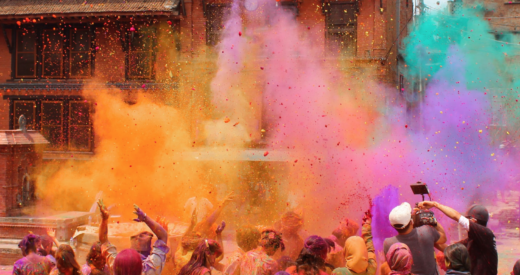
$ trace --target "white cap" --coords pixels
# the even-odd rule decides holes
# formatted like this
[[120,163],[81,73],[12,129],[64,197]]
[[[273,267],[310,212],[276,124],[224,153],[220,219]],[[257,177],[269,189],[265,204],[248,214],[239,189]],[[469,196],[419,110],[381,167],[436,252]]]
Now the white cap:
[[[400,205],[396,207],[390,212],[389,217],[389,218],[391,225],[398,229],[402,229],[408,225],[411,219],[411,215],[412,209],[409,203],[405,202]],[[402,227],[396,227],[393,225],[402,225]]]

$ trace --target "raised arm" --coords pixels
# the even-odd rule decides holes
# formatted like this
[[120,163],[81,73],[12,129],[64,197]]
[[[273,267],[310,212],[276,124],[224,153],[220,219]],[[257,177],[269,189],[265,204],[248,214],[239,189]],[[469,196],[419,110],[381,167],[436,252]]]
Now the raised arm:
[[[439,245],[445,244],[447,240],[446,234],[444,229],[442,225],[438,222],[437,221],[437,225],[434,228],[437,230],[440,235],[439,239],[434,243],[438,245]],[[438,246],[440,247],[442,246]]]
[[47,235],[51,238],[53,242],[56,246],[57,247],[59,247],[59,244],[56,238],[56,231],[51,228],[47,228]]
[[133,221],[140,222],[145,222],[146,224],[152,231],[157,237],[157,238],[165,243],[167,243],[168,238],[168,234],[166,230],[157,222],[147,216],[147,214],[142,211],[138,206],[134,204],[135,213],[138,217]]
[[[221,224],[221,225],[218,226],[216,230],[216,239],[219,244],[220,244],[222,251],[221,255],[216,259],[216,263],[220,262],[223,259],[224,255],[224,246],[222,236],[222,231],[225,229],[226,225],[226,224],[223,220]],[[222,269],[221,271],[223,271]]]
[[450,218],[458,222],[459,222],[459,220],[462,215],[457,211],[450,207],[441,204],[437,202],[428,201],[424,201],[419,203],[419,207],[423,209],[430,209],[434,207],[441,211],[443,213]]
[[101,244],[108,242],[108,220],[110,216],[108,211],[102,199],[98,200],[98,204],[100,211],[102,219],[99,229],[99,240]]
[[217,207],[217,208],[206,220],[207,224],[211,226],[214,222],[215,223],[218,218],[223,210],[225,206],[227,206],[234,198],[234,193],[232,192],[230,192],[224,199]]

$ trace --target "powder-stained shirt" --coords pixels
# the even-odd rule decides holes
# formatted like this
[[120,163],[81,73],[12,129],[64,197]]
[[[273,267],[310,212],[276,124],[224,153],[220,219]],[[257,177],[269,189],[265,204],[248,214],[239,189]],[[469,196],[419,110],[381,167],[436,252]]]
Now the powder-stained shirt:
[[[169,251],[169,247],[161,240],[156,240],[151,251],[150,255],[146,257],[142,256],[143,263],[142,275],[160,275],[164,267],[166,259],[166,255]],[[107,264],[110,270],[113,275],[113,267],[117,254],[117,250],[115,246],[107,242],[102,245],[102,253],[107,255]]]
[[440,236],[439,232],[434,227],[427,225],[426,225],[413,229],[409,234],[403,235],[398,235],[394,237],[385,239],[384,242],[384,253],[386,255],[391,245],[398,242],[406,244],[410,249],[413,259],[412,273],[418,275],[434,275],[438,274],[436,261],[435,258],[434,245],[439,240]]
[[239,270],[241,275],[272,275],[279,271],[277,262],[260,249],[256,249],[248,252],[242,257]]
[[48,275],[51,270],[52,264],[48,258],[41,256],[29,259],[25,257],[15,262],[13,269],[13,275]]
[[498,255],[496,245],[495,236],[490,229],[477,223],[471,222],[466,217],[460,216],[459,223],[462,227],[468,231],[468,238],[460,242],[467,247],[471,260],[471,275],[496,275],[498,266]]

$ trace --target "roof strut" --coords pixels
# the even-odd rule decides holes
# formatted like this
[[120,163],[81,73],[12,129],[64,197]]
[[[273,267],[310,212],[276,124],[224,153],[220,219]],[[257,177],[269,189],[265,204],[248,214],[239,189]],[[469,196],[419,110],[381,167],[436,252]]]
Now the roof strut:
[[7,35],[7,32],[6,32],[4,24],[2,24],[2,28],[4,37],[7,45],[8,47],[9,53],[12,54],[13,50],[12,46]]

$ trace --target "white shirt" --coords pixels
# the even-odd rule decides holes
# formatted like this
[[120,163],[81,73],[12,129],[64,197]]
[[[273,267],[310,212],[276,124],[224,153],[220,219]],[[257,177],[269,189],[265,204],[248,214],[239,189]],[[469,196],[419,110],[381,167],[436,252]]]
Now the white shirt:
[[461,216],[458,221],[461,226],[467,231],[469,231],[470,221],[466,217],[462,216]]
[[210,212],[213,208],[213,206],[211,202],[207,199],[202,197],[196,198],[198,197],[193,197],[189,199],[186,201],[184,208],[185,213],[187,213],[190,218],[196,208],[197,211],[197,222],[199,222],[203,220]]

